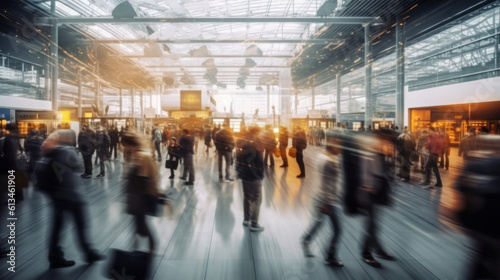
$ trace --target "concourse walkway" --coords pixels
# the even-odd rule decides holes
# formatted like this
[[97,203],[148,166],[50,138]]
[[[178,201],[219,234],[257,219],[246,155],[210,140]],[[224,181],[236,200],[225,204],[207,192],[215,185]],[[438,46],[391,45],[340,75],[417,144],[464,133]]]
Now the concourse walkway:
[[[243,210],[241,181],[218,183],[216,159],[205,159],[201,145],[196,158],[196,179],[194,187],[184,187],[177,170],[175,180],[168,180],[170,173],[160,164],[161,187],[172,200],[171,207],[164,208],[164,215],[159,218],[150,218],[150,222],[157,232],[158,249],[154,257],[151,279],[188,280],[243,280],[302,279],[463,279],[468,265],[467,251],[468,241],[464,235],[446,227],[439,222],[438,207],[447,198],[453,172],[458,172],[453,163],[462,160],[454,156],[449,172],[440,168],[444,184],[443,190],[424,190],[418,183],[422,174],[412,174],[412,183],[398,183],[394,188],[392,207],[381,210],[379,236],[385,249],[398,259],[394,262],[381,260],[382,268],[374,268],[364,263],[360,256],[360,247],[364,217],[342,217],[343,231],[338,259],[344,263],[344,268],[331,268],[323,264],[323,254],[330,237],[330,227],[324,225],[311,247],[317,257],[307,259],[302,255],[299,239],[309,223],[312,203],[319,186],[319,174],[314,170],[315,159],[322,148],[310,146],[304,151],[307,177],[303,180],[295,178],[299,171],[296,163],[292,158],[287,169],[279,168],[281,160],[277,159],[275,168],[267,168],[263,185],[263,197],[260,222],[266,231],[253,233],[243,226]],[[73,267],[50,270],[47,255],[49,227],[52,221],[48,199],[41,193],[31,187],[26,193],[26,199],[19,203],[17,210],[18,221],[17,232],[16,273],[9,272],[2,258],[0,279],[104,279],[103,273],[107,261],[86,265],[83,256],[79,250],[73,223],[66,223],[61,237],[67,259],[73,259],[77,263]],[[124,198],[121,161],[111,161],[105,179],[82,179],[89,204],[89,217],[91,224],[91,236],[96,248],[103,254],[107,254],[113,247],[131,251],[133,227],[131,217],[124,212]],[[141,249],[147,249],[147,240],[141,240]],[[98,173],[98,166],[94,171],[94,178]]]

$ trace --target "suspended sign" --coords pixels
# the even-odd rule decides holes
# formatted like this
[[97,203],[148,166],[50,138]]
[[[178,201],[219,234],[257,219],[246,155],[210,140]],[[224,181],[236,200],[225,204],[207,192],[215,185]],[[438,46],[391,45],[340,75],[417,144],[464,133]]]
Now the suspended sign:
[[180,93],[181,102],[180,103],[180,107],[181,111],[198,111],[202,110],[202,101],[201,90],[181,90]]

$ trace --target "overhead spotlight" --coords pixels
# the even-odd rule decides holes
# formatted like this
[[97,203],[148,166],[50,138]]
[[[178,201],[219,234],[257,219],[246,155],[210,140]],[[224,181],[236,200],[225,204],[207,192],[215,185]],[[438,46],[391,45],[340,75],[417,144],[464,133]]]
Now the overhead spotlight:
[[263,55],[263,51],[255,45],[248,46],[245,52],[245,55],[248,56],[261,56]]
[[250,68],[257,66],[257,64],[254,60],[250,58],[246,58],[245,65],[245,67]]
[[241,68],[239,72],[240,76],[245,77],[245,78],[249,76],[250,74],[250,72],[248,68],[243,68],[245,67]]
[[236,85],[242,89],[244,89],[246,87],[245,78],[243,77],[239,77],[237,80]]
[[160,45],[155,42],[149,42],[144,48],[144,56],[151,57],[161,57],[163,54],[163,52],[160,46]]
[[338,1],[336,0],[328,0],[322,5],[321,5],[317,12],[317,16],[324,17],[331,16],[329,15],[333,14],[338,5]]
[[211,55],[211,53],[208,49],[207,46],[201,46],[201,47],[189,51],[189,54],[194,57],[205,57]]
[[175,80],[174,78],[167,76],[166,77],[162,77],[164,78],[162,79],[166,87],[170,88],[174,86]]
[[208,67],[206,70],[206,74],[213,76],[216,76],[218,72],[218,69],[215,67]]
[[223,89],[227,88],[227,85],[225,83],[217,82],[217,84],[216,84],[218,88],[222,88]]
[[125,1],[114,8],[112,12],[112,15],[114,19],[128,19],[133,18],[137,16],[137,14],[131,4],[127,1]]

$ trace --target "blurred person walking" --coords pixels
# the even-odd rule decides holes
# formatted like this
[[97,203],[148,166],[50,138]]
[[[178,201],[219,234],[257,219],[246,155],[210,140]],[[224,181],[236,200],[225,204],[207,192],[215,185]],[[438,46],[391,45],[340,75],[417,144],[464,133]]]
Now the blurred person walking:
[[412,153],[414,152],[414,148],[411,136],[408,131],[406,126],[402,134],[399,135],[396,141],[396,145],[398,153],[399,169],[399,175],[402,179],[403,182],[410,182],[411,163],[410,158]]
[[[179,145],[178,146],[177,141],[175,137],[172,137],[169,142],[168,151],[168,156],[167,161],[177,162],[176,163],[172,163],[176,166],[178,165],[179,160],[181,157],[181,149]],[[171,173],[169,179],[173,179],[175,177],[174,168],[169,168]]]
[[441,131],[441,134],[443,145],[440,156],[440,163],[439,167],[442,168],[446,168],[447,171],[449,169],[449,165],[450,145],[450,138],[449,133],[445,132],[444,127]]
[[25,152],[29,155],[30,161],[29,174],[32,174],[35,168],[35,166],[38,161],[41,157],[41,147],[43,143],[44,139],[40,136],[40,132],[36,129],[31,129],[30,134],[26,140],[24,147]]
[[208,126],[205,128],[204,135],[204,142],[206,149],[205,151],[207,159],[209,156],[209,151],[211,147],[212,135],[211,131],[210,126]]
[[[194,185],[195,175],[193,155],[194,153],[194,139],[191,133],[188,129],[182,129],[182,135],[179,141],[180,149],[180,153],[183,159],[183,174],[180,180],[187,180],[186,185]],[[187,177],[189,174],[189,178]]]
[[216,148],[218,152],[218,164],[219,180],[222,181],[224,177],[223,176],[222,168],[223,162],[223,158],[226,164],[225,169],[225,179],[229,181],[233,181],[233,178],[230,177],[230,172],[232,157],[232,153],[235,146],[235,142],[233,134],[229,128],[229,124],[225,123],[222,129],[218,131],[215,135],[214,141]]
[[430,153],[429,159],[427,161],[426,168],[425,181],[421,184],[425,185],[429,185],[431,178],[431,172],[433,171],[435,175],[436,179],[436,184],[429,186],[425,189],[431,189],[435,187],[443,187],[442,183],[439,170],[437,165],[439,156],[441,153],[442,147],[443,145],[442,140],[436,132],[434,127],[430,127],[431,132],[428,136],[427,144],[426,145],[426,149],[428,149]]
[[263,152],[264,148],[259,138],[260,129],[257,127],[249,127],[247,136],[238,144],[236,160],[236,169],[238,176],[242,181],[243,192],[244,196],[243,200],[244,216],[243,226],[250,227],[250,231],[257,232],[265,230],[258,222],[259,219],[260,207],[262,200],[262,182],[264,174]]
[[274,151],[276,147],[276,142],[273,130],[272,130],[270,125],[266,125],[262,136],[263,138],[263,142],[265,146],[264,162],[264,166],[267,166],[268,161],[268,157],[270,162],[270,167],[274,167]]
[[92,178],[92,172],[93,168],[92,163],[92,157],[94,153],[95,149],[95,132],[88,127],[88,125],[84,124],[81,131],[78,136],[78,148],[83,158],[85,171],[81,176],[83,178]]
[[458,155],[463,157],[464,160],[470,159],[468,155],[470,151],[474,149],[475,144],[476,140],[476,129],[475,127],[471,127],[468,135],[465,136],[460,143],[459,148]]
[[101,126],[98,131],[97,134],[97,157],[99,158],[100,166],[100,173],[95,177],[99,178],[103,178],[105,175],[105,164],[109,159],[109,152],[111,144],[111,141],[109,136],[107,133],[106,129]]
[[296,160],[300,170],[300,174],[296,176],[298,177],[296,178],[304,178],[306,174],[305,173],[305,167],[303,159],[303,150],[306,149],[307,145],[307,141],[306,136],[303,130],[299,127],[298,127],[296,132],[293,138],[292,145],[292,147],[296,149]]
[[122,138],[122,143],[126,149],[130,150],[130,157],[128,163],[128,169],[126,172],[126,184],[125,188],[126,196],[126,211],[134,217],[135,230],[137,235],[134,239],[134,247],[137,247],[137,236],[147,237],[149,241],[149,251],[152,255],[156,248],[156,243],[152,231],[149,227],[146,220],[147,209],[153,207],[150,197],[160,197],[164,196],[160,191],[158,187],[158,172],[154,160],[141,140],[135,133],[126,133]]
[[54,218],[49,245],[49,260],[51,268],[57,268],[73,266],[76,262],[64,259],[64,253],[59,245],[60,241],[59,236],[63,227],[64,215],[67,212],[73,216],[81,249],[83,250],[86,256],[85,262],[90,263],[104,259],[96,250],[92,248],[89,242],[88,234],[89,228],[87,216],[87,204],[85,200],[81,189],[81,185],[75,174],[80,168],[80,164],[75,149],[76,136],[74,132],[69,130],[58,130],[49,135],[42,145],[42,153],[43,157],[37,166],[35,172],[37,179],[37,187],[48,195],[53,203],[53,212]]
[[152,130],[153,138],[153,142],[157,155],[157,159],[160,163],[162,159],[161,147],[162,139],[162,132],[160,128],[156,125],[155,126],[153,132]]
[[287,149],[289,140],[289,136],[288,133],[287,128],[282,126],[280,129],[279,140],[279,144],[280,154],[282,158],[283,162],[283,164],[279,167],[288,167]]
[[117,128],[113,125],[109,131],[108,130],[108,134],[110,139],[110,145],[109,156],[110,158],[113,157],[113,150],[114,152],[114,158],[116,161],[117,157],[117,151],[119,140],[119,133]]
[[309,245],[323,223],[325,216],[328,216],[331,222],[333,236],[329,245],[326,251],[325,264],[340,267],[344,265],[337,260],[336,255],[338,251],[341,232],[341,227],[339,219],[340,207],[340,196],[341,194],[339,176],[339,161],[340,143],[339,139],[334,137],[334,135],[329,133],[326,137],[326,151],[317,157],[318,163],[318,170],[321,177],[320,190],[315,200],[314,207],[314,214],[312,223],[303,235],[301,243],[305,256],[310,257],[314,256],[310,250]]

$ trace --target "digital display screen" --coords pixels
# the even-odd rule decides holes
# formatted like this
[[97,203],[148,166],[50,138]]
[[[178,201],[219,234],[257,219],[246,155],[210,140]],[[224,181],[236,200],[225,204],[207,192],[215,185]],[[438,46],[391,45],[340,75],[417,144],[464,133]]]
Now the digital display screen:
[[180,93],[180,107],[181,111],[201,111],[202,109],[201,95],[201,91],[199,90],[181,90]]

